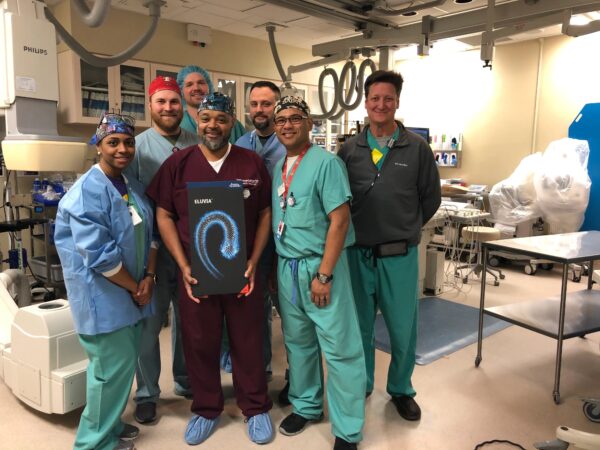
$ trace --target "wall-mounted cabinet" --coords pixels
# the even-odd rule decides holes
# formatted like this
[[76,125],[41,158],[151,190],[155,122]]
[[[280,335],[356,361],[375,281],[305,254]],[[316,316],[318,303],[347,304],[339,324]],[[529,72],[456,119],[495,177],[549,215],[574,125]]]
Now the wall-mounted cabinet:
[[214,90],[231,97],[234,102],[235,107],[236,117],[243,125],[244,123],[244,117],[245,105],[243,101],[243,95],[244,97],[242,77],[235,75],[213,72],[211,74]]
[[[312,136],[313,142],[331,152],[336,152],[338,144],[337,137],[339,134],[343,134],[343,121],[346,116],[346,113],[339,118],[331,120],[324,120],[314,121],[314,126],[312,132]],[[313,115],[323,114],[319,101],[318,86],[308,86],[308,95],[307,102]],[[323,94],[325,106],[328,110],[333,106],[335,92],[333,88],[325,87]]]
[[160,64],[150,63],[150,71],[151,73],[150,80],[152,80],[158,76],[169,77],[176,79],[179,71],[182,67],[173,65]]
[[142,127],[150,127],[150,116],[146,107],[146,95],[150,79],[150,63],[135,61],[128,61],[120,65],[107,68],[99,68],[91,66],[81,59],[71,50],[58,54],[59,62],[59,79],[60,93],[59,110],[65,122],[75,124],[97,124],[102,113],[106,111],[113,111],[130,115],[136,119],[136,125]]

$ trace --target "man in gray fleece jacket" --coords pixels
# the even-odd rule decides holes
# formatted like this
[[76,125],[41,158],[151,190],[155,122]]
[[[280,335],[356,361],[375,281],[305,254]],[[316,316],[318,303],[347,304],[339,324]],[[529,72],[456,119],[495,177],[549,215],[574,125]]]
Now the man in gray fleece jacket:
[[372,393],[374,381],[374,321],[378,308],[382,311],[390,336],[392,358],[388,373],[387,391],[401,416],[407,420],[419,420],[422,412],[414,399],[416,394],[411,381],[415,363],[418,303],[418,245],[421,235],[421,228],[434,214],[442,201],[439,175],[433,154],[427,142],[417,135],[406,130],[402,124],[394,119],[403,82],[401,75],[391,71],[376,71],[365,80],[365,104],[370,124],[359,134],[343,145],[338,155],[346,164],[353,198],[351,209],[356,235],[356,244],[347,251],[365,356],[367,376],[366,397]]

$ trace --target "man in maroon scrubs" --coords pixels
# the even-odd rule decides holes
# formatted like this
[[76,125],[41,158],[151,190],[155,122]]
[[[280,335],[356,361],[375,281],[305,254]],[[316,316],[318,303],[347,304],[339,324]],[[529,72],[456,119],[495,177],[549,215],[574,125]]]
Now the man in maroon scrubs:
[[[177,263],[182,277],[180,285],[180,311],[184,352],[193,393],[192,416],[185,433],[185,441],[191,445],[199,444],[208,438],[216,426],[224,405],[219,362],[223,322],[225,318],[230,343],[233,366],[233,378],[237,404],[248,419],[248,430],[251,441],[261,444],[271,441],[273,434],[272,425],[268,412],[273,405],[268,396],[262,345],[262,334],[264,327],[263,301],[256,271],[258,261],[269,236],[271,216],[270,199],[271,184],[269,175],[260,157],[255,153],[228,143],[235,118],[232,99],[217,92],[205,97],[199,107],[197,118],[200,144],[186,148],[170,156],[161,167],[145,193],[156,202],[156,216],[162,239]],[[236,180],[243,181],[246,239],[248,260],[246,275],[250,289],[246,296],[230,295],[216,295],[200,298],[193,297],[191,286],[199,282],[191,275],[190,258],[190,237],[187,190],[187,182],[211,182]]]

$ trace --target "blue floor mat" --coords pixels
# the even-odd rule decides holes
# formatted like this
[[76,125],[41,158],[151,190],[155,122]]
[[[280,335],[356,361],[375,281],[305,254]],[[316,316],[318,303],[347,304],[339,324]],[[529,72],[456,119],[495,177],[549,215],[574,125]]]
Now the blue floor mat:
[[[444,356],[448,355],[477,341],[479,316],[479,309],[435,297],[430,297],[419,300],[419,323],[416,353],[416,363],[420,365],[426,365]],[[390,346],[389,335],[382,315],[378,313],[375,323],[375,344],[377,349],[390,353]],[[485,315],[483,333],[484,338],[501,330],[511,325],[510,323]]]

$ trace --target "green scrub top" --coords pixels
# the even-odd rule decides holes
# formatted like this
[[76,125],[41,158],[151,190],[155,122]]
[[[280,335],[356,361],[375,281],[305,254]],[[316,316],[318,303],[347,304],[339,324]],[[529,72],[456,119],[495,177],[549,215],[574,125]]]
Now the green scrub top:
[[[382,166],[386,156],[389,151],[388,145],[384,146],[383,148],[379,148],[379,145],[375,137],[374,137],[371,132],[369,128],[367,131],[367,140],[372,153],[372,159],[378,170],[380,170]],[[399,138],[400,129],[397,128],[391,138],[395,141]]]
[[145,267],[145,238],[144,215],[137,202],[134,195],[128,189],[127,198],[128,206],[131,206],[137,213],[141,220],[138,224],[134,225],[134,235],[136,246],[136,274],[131,274],[136,281],[141,280]]
[[[328,214],[342,204],[350,201],[352,198],[345,166],[339,157],[313,144],[307,152],[298,166],[289,188],[288,197],[294,197],[295,204],[282,209],[278,190],[282,184],[282,168],[285,158],[278,162],[273,173],[272,210],[272,221],[277,253],[281,256],[294,259],[302,258],[313,255],[323,255],[329,223]],[[350,223],[344,246],[345,248],[353,244],[355,239],[353,225]],[[283,232],[279,238],[277,232],[280,221],[285,224]]]

